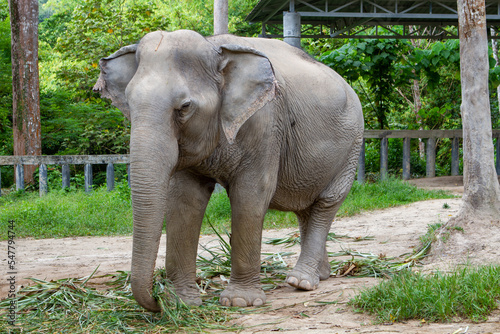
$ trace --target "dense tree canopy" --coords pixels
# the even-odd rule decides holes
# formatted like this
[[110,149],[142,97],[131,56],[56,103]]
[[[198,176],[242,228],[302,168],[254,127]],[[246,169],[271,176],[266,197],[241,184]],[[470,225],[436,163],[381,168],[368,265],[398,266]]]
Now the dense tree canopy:
[[[157,30],[193,29],[204,35],[213,34],[213,1],[192,0],[40,0],[39,28],[40,90],[42,125],[42,154],[103,154],[124,153],[128,152],[129,123],[117,109],[90,90],[99,75],[98,60],[125,45],[135,43],[147,32]],[[367,128],[414,129],[455,129],[461,127],[460,108],[460,82],[459,45],[457,40],[419,42],[403,40],[326,40],[303,40],[304,49],[343,75],[353,86],[362,100]],[[1,0],[0,5],[0,155],[12,155],[12,106],[10,46],[10,32],[7,0]],[[259,0],[229,0],[229,33],[245,36],[257,36],[261,25],[246,22],[245,17]],[[493,128],[500,128],[500,121],[496,91],[500,69],[495,66],[491,56],[490,84]],[[448,173],[450,149],[449,140],[438,142],[437,173]],[[374,141],[367,149],[367,172],[378,170],[378,144]],[[390,146],[394,160],[389,166],[394,173],[400,170],[399,155],[403,144],[394,139]],[[417,154],[412,160],[413,171],[418,174],[423,163]]]

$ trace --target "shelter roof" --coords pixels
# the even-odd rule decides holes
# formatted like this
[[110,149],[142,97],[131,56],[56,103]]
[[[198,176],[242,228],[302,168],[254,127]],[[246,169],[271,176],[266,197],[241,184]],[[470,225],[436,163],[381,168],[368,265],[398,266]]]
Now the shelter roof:
[[[368,37],[366,27],[384,27],[384,33],[396,38],[457,38],[456,26],[458,25],[457,0],[317,0],[260,0],[247,17],[249,22],[262,22],[263,26],[275,27],[283,24],[283,11],[290,11],[290,6],[301,15],[301,25],[318,26],[326,28],[326,33],[323,29],[314,36],[305,34],[301,37],[330,37],[335,38],[358,37]],[[500,0],[486,0],[486,14],[488,26],[500,27]],[[402,26],[404,29],[395,30],[393,26]],[[382,37],[377,35],[372,37]]]

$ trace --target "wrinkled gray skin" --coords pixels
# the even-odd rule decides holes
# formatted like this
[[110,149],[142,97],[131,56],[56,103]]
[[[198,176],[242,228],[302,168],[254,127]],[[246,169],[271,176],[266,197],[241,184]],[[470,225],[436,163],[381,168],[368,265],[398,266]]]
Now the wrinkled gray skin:
[[200,228],[206,207],[217,181],[227,189],[232,209],[232,270],[229,285],[219,298],[222,305],[253,306],[264,304],[267,299],[259,283],[261,236],[264,216],[268,208],[295,212],[299,220],[302,244],[298,262],[286,279],[289,284],[300,289],[312,290],[331,274],[326,251],[326,238],[335,214],[351,188],[363,134],[363,120],[361,106],[357,95],[337,73],[312,59],[302,51],[277,40],[246,38],[224,35],[205,38],[193,31],[154,32],[145,36],[139,44],[125,47],[100,62],[101,75],[94,89],[112,100],[131,121],[130,157],[134,231],[131,281],[133,293],[138,303],[150,311],[160,311],[157,302],[151,297],[152,277],[164,218],[167,232],[166,272],[178,295],[188,304],[199,305],[201,301],[195,281],[195,265]]

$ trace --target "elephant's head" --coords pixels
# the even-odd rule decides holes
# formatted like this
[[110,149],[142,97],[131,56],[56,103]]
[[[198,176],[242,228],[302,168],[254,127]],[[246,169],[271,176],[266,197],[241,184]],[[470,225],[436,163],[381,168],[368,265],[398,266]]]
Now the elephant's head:
[[241,126],[257,111],[276,95],[276,81],[271,64],[265,55],[251,48],[237,45],[224,45],[216,47],[199,34],[191,31],[159,32],[148,33],[137,45],[126,46],[100,61],[101,74],[94,89],[113,102],[131,122],[130,156],[134,230],[132,264],[132,290],[137,301],[148,310],[159,311],[158,303],[151,297],[152,277],[165,214],[169,180],[174,172],[194,165],[209,157],[220,141],[234,142]]

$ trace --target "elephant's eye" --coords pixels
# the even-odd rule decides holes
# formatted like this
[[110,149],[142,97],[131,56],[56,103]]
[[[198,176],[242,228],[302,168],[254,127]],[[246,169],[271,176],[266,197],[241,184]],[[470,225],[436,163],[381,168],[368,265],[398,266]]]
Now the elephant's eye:
[[184,101],[180,107],[180,108],[174,110],[181,116],[187,112],[191,104],[191,101]]

